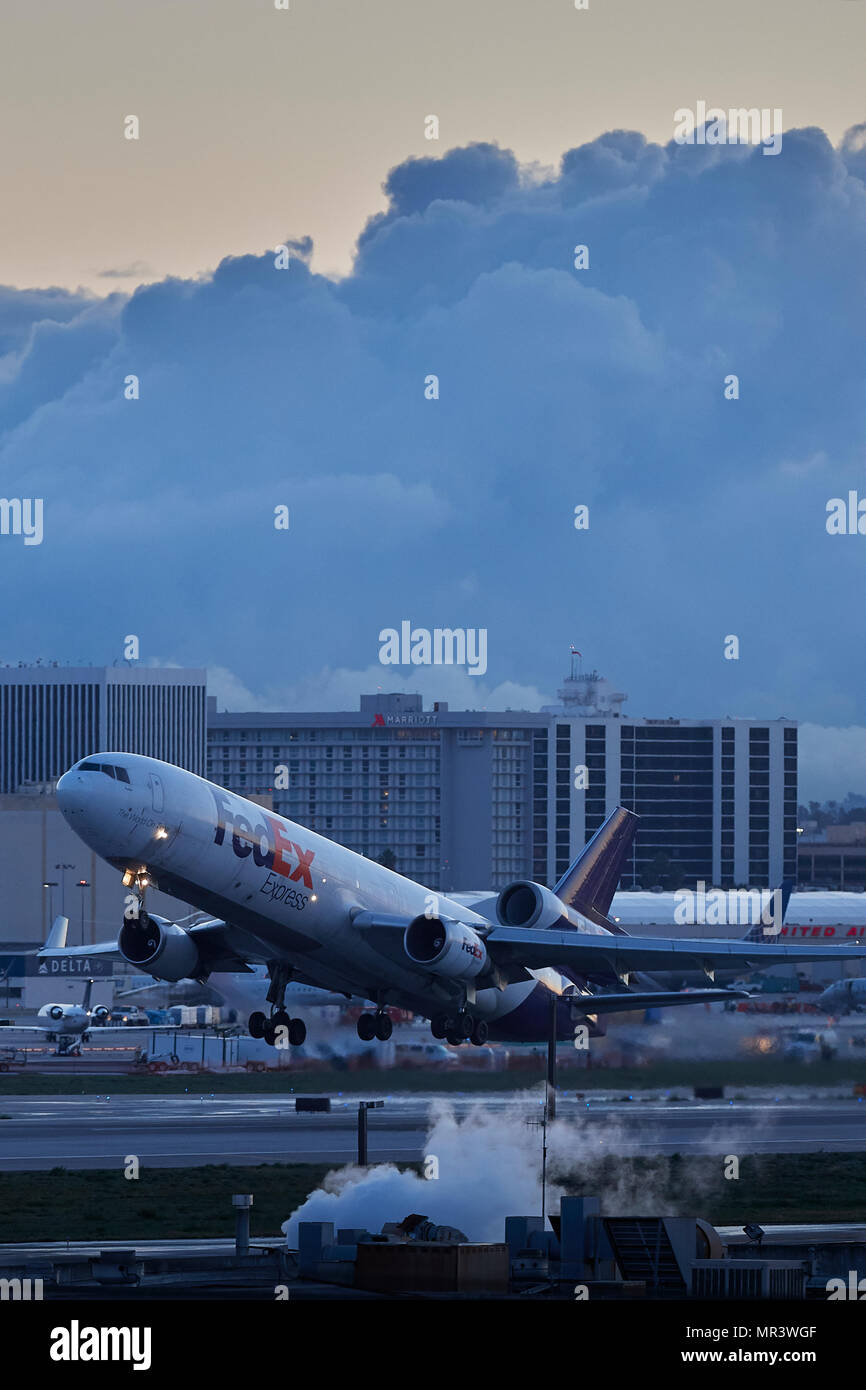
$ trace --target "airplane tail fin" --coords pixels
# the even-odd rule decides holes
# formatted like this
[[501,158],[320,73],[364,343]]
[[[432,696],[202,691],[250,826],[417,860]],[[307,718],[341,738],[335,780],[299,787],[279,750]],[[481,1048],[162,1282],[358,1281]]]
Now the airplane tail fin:
[[66,916],[58,915],[54,920],[46,941],[43,950],[61,950],[65,948],[67,939],[69,920]]
[[89,1012],[90,1008],[92,987],[93,987],[94,981],[92,978],[87,980],[82,1005],[85,1012]]
[[565,904],[597,924],[617,932],[622,932],[607,916],[625,862],[633,841],[639,818],[635,813],[623,807],[618,807],[609,816],[583,849],[553,889],[554,894]]
[[[785,878],[778,889],[773,890],[772,900],[773,912],[771,923],[767,924],[761,920],[751,927],[749,931],[743,939],[747,941],[765,942],[768,935],[776,935],[784,922],[790,897],[794,886],[793,880]],[[775,929],[771,933],[767,931],[767,925],[772,925]],[[776,894],[781,896],[776,900]],[[763,911],[760,916],[763,920]]]

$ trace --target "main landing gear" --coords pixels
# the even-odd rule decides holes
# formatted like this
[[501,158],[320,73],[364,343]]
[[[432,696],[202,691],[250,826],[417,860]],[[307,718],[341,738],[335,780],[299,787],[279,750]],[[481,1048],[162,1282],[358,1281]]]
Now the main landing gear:
[[392,1034],[393,1026],[392,1021],[383,1008],[374,1013],[362,1013],[357,1022],[357,1031],[360,1041],[369,1042],[375,1039],[384,1042],[389,1040]]
[[285,1008],[285,992],[293,974],[288,966],[271,964],[269,968],[270,986],[266,997],[272,1008],[268,1017],[261,1011],[252,1012],[248,1021],[248,1029],[251,1037],[264,1040],[270,1046],[285,1045],[285,1039],[291,1047],[300,1047],[306,1040],[306,1025],[301,1018],[291,1018]]
[[447,1041],[450,1045],[460,1045],[467,1040],[477,1047],[486,1044],[488,1036],[488,1026],[485,1020],[475,1019],[465,1009],[459,1011],[454,1015],[438,1014],[431,1019],[431,1031],[434,1038]]

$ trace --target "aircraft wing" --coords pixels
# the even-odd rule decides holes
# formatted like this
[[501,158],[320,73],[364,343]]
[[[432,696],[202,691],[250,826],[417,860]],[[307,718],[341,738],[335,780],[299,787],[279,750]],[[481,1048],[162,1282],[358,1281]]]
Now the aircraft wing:
[[109,941],[70,947],[47,944],[35,953],[38,959],[59,959],[73,957],[83,958],[94,956],[105,957],[113,955],[120,959],[120,955],[117,945],[117,939]]
[[[194,940],[209,971],[219,970],[240,973],[247,972],[250,968],[243,956],[238,953],[234,930],[222,919],[211,919],[194,925],[188,929],[190,937]],[[64,947],[53,945],[50,939],[36,954],[40,960],[69,958],[110,957],[119,960],[123,959],[118,948],[117,939],[82,946]]]
[[495,927],[486,938],[486,949],[496,965],[514,978],[519,978],[521,968],[538,969],[546,967],[571,969],[581,974],[611,972],[622,977],[634,972],[652,973],[661,971],[698,970],[710,974],[716,970],[748,971],[766,968],[774,964],[830,961],[840,964],[848,961],[866,959],[866,947],[810,946],[740,940],[648,938],[567,931]]
[[686,991],[630,992],[582,994],[568,992],[565,996],[577,1012],[592,1015],[607,1013],[704,1003],[710,1003],[749,998],[749,992],[741,989],[726,989],[721,988]]

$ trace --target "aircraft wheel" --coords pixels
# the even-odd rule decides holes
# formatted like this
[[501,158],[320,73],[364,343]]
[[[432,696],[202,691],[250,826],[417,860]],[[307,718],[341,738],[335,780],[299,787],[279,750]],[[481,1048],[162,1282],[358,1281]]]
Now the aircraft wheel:
[[474,1046],[482,1046],[486,1044],[488,1037],[488,1025],[486,1021],[482,1020],[476,1020],[473,1027],[471,1035],[471,1041]]
[[274,1046],[276,1042],[277,1030],[278,1025],[274,1023],[273,1019],[266,1019],[263,1026],[263,1037],[265,1042],[270,1046]]
[[383,1012],[376,1015],[374,1020],[375,1034],[376,1038],[381,1042],[385,1042],[389,1040],[392,1034],[393,1026],[391,1019],[386,1013]]
[[373,1015],[369,1013],[362,1013],[357,1022],[357,1032],[360,1040],[366,1042],[372,1041],[376,1034],[375,1019]]
[[449,1022],[447,1015],[443,1014],[436,1014],[431,1020],[431,1033],[434,1038],[440,1040],[445,1038],[447,1034]]
[[305,1022],[301,1019],[298,1018],[290,1020],[288,1027],[289,1044],[294,1047],[301,1047],[305,1041],[307,1032]]
[[449,1027],[445,1036],[448,1043],[453,1046],[460,1046],[465,1040],[461,1031],[457,1031],[456,1027]]
[[288,1030],[291,1026],[292,1020],[289,1014],[283,1008],[271,1015],[271,1023],[278,1027],[284,1027]]
[[474,1026],[474,1021],[468,1013],[462,1012],[457,1018],[455,1026],[461,1037],[461,1041],[466,1041],[471,1038]]
[[251,1014],[248,1021],[248,1030],[251,1037],[255,1039],[260,1039],[264,1037],[264,1026],[267,1020],[263,1012],[257,1011]]

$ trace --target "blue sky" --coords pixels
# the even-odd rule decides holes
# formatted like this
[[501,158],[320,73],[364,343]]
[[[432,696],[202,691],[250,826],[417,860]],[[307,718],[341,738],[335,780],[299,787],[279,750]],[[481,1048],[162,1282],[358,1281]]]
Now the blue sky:
[[[134,632],[144,660],[211,666],[224,700],[346,706],[374,679],[473,705],[533,705],[554,695],[571,642],[630,695],[627,713],[786,716],[851,732],[833,744],[838,776],[853,774],[866,720],[866,672],[858,617],[866,537],[826,535],[826,501],[866,487],[863,304],[866,233],[866,128],[856,127],[835,147],[819,128],[786,130],[781,154],[770,159],[754,148],[654,145],[637,132],[615,131],[564,152],[556,170],[522,166],[512,152],[485,141],[396,165],[359,239],[352,271],[339,279],[314,273],[305,229],[286,224],[290,269],[275,270],[273,250],[225,258],[213,274],[156,281],[129,295],[10,287],[0,290],[0,457],[5,495],[44,498],[44,541],[39,547],[2,537],[0,571],[7,603],[0,659],[114,660]],[[416,626],[486,627],[489,668],[483,681],[450,671],[402,672],[377,666],[378,632],[409,618]],[[815,796],[863,789],[854,781],[810,789]],[[589,530],[573,529],[574,505],[590,506]],[[276,505],[290,507],[290,530],[273,529]],[[723,659],[726,635],[739,636],[740,660]],[[589,246],[589,269],[574,270],[574,245]],[[725,400],[724,378],[737,373],[741,398]],[[139,377],[140,399],[123,398],[128,374]],[[425,399],[425,377],[439,376],[439,400]]]

